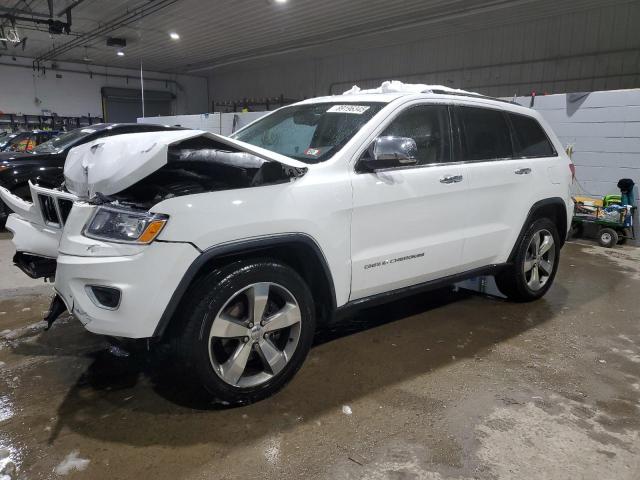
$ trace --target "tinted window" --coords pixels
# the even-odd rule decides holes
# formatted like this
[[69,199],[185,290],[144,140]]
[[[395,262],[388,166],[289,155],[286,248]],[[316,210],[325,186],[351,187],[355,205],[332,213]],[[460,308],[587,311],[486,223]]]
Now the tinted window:
[[486,160],[508,158],[512,158],[512,148],[509,128],[505,116],[501,111],[482,108],[468,107],[460,107],[458,111],[463,135],[463,147],[466,160]]
[[509,114],[510,119],[514,128],[516,143],[515,147],[516,151],[516,157],[535,157],[556,156],[556,152],[540,124],[533,118],[522,115],[513,114]]
[[417,145],[418,155],[417,165],[448,162],[450,158],[450,141],[448,108],[444,105],[426,105],[414,107],[400,114],[387,128],[380,136],[388,136],[406,137],[414,139]]

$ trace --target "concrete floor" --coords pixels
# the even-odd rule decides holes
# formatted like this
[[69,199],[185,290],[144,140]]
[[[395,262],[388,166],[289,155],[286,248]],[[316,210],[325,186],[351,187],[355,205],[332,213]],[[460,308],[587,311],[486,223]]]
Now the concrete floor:
[[640,250],[625,248],[607,250],[588,244],[569,244],[562,252],[562,263],[556,283],[544,300],[522,306],[467,293],[434,292],[361,314],[337,330],[321,332],[304,368],[287,388],[269,400],[243,408],[216,411],[198,399],[162,361],[144,356],[118,358],[108,353],[102,340],[83,331],[78,322],[66,316],[47,333],[39,320],[47,305],[49,287],[27,280],[10,265],[11,249],[7,234],[0,241],[0,468],[11,460],[19,467],[13,478],[66,478],[305,479],[635,479],[640,478]]

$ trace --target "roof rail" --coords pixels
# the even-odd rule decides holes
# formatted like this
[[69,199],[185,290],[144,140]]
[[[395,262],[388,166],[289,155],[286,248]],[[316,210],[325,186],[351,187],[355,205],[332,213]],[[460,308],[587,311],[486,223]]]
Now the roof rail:
[[478,98],[487,99],[510,104],[521,106],[523,106],[515,102],[508,100],[501,99],[496,97],[488,96],[480,94],[474,94],[459,92],[455,92],[444,90],[430,89],[423,92],[424,93],[428,93],[439,94],[460,96],[474,98]]

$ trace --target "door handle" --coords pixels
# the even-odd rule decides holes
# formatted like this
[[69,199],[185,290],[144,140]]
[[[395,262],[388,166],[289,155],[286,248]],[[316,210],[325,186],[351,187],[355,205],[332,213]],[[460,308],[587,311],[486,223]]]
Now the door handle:
[[448,175],[446,176],[445,176],[440,179],[440,183],[449,184],[462,182],[464,176],[460,175]]
[[516,170],[514,173],[517,175],[523,175],[530,174],[532,170],[530,169],[532,168],[523,168]]

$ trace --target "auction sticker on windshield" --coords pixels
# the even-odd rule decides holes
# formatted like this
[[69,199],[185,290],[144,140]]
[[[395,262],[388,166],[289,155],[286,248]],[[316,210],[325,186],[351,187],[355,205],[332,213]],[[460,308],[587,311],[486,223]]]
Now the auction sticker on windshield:
[[312,148],[308,148],[304,153],[306,154],[304,155],[312,156],[316,157],[316,156],[320,155],[321,151],[318,149]]
[[356,114],[360,115],[367,111],[371,106],[355,105],[335,105],[328,109],[326,113],[345,113]]

